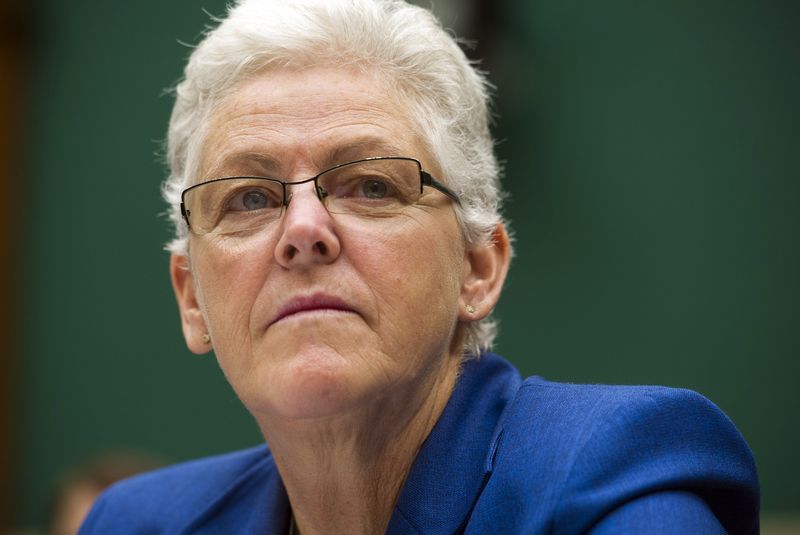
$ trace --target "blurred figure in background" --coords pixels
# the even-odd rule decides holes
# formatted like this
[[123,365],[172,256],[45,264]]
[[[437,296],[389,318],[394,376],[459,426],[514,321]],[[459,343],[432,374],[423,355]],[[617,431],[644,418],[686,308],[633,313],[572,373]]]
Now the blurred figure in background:
[[150,456],[128,452],[114,452],[95,457],[67,471],[57,482],[49,512],[46,533],[50,535],[75,535],[98,495],[113,483],[139,473],[154,469],[164,464]]

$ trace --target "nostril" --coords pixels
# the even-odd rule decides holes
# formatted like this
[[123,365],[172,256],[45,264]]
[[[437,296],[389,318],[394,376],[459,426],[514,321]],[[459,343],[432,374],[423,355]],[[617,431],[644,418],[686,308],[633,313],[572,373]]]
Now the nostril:
[[320,254],[325,255],[327,252],[327,247],[322,241],[318,241],[314,244]]
[[293,259],[298,250],[297,249],[296,247],[291,244],[287,246],[286,250],[286,254],[289,259]]

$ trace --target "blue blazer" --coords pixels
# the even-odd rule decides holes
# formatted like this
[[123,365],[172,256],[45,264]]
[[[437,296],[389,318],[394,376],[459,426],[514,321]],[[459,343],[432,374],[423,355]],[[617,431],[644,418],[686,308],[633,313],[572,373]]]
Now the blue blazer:
[[[466,363],[449,403],[415,459],[390,520],[387,534],[524,534],[713,533],[758,534],[759,488],[752,454],[731,421],[712,402],[691,391],[659,387],[581,385],[554,383],[533,376],[523,382],[514,368],[499,356],[488,354]],[[277,467],[266,445],[177,465],[129,479],[110,488],[97,501],[79,534],[285,534],[288,528],[290,507]]]

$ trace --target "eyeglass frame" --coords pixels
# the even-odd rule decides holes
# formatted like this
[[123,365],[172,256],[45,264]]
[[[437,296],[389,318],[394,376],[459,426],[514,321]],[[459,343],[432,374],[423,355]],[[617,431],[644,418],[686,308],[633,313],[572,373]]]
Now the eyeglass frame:
[[324,200],[328,194],[326,190],[318,185],[317,180],[323,175],[340,168],[363,162],[386,160],[395,160],[412,161],[418,166],[420,177],[420,194],[422,194],[424,186],[429,186],[440,191],[460,206],[461,201],[458,195],[452,190],[423,169],[420,161],[411,157],[387,156],[379,156],[359,159],[335,165],[322,171],[315,176],[295,181],[287,181],[270,177],[242,175],[222,177],[205,181],[186,188],[181,193],[181,214],[189,229],[192,229],[189,219],[191,211],[186,208],[184,200],[187,192],[210,183],[238,179],[258,179],[281,184],[283,197],[280,210],[285,210],[288,206],[292,196],[286,187],[304,184],[313,181],[315,193],[325,207]]

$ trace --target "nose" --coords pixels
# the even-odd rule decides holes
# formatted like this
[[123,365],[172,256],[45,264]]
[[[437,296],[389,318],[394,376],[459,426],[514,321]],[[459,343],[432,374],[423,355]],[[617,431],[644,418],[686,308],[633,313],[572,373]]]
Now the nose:
[[332,263],[340,255],[341,243],[335,230],[331,216],[316,194],[312,183],[301,187],[295,185],[288,205],[285,209],[279,239],[275,249],[276,261],[285,268],[319,265]]

